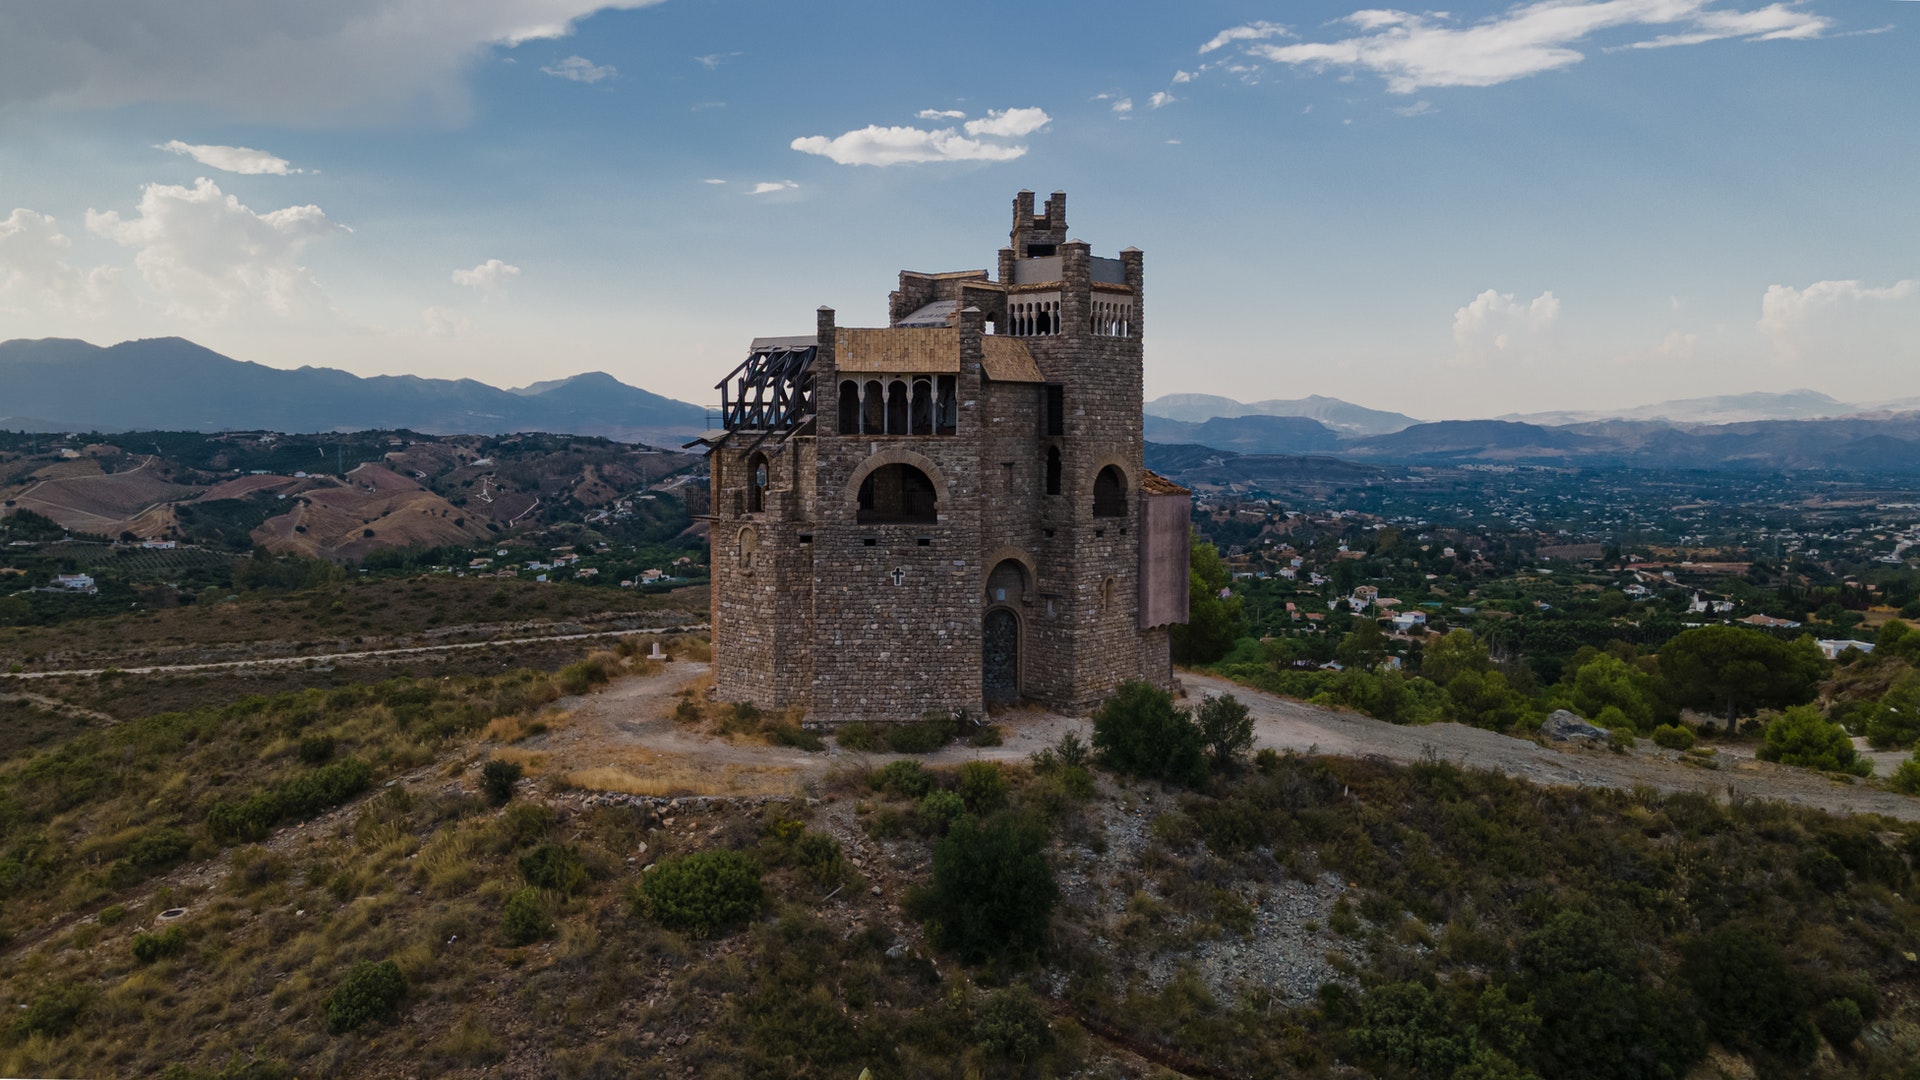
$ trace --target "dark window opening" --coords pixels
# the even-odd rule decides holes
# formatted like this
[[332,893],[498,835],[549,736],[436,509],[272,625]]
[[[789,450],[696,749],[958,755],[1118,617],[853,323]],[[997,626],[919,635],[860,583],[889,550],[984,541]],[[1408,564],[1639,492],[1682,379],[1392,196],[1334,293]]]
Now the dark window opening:
[[1015,462],[1002,462],[1003,478],[1003,492],[1012,493],[1014,489],[1014,482]]
[[800,533],[797,538],[799,543],[804,545],[812,543],[814,538],[812,533]]
[[1056,244],[1033,243],[1028,245],[1027,252],[1029,257],[1049,257],[1058,253]]
[[931,537],[917,537],[916,542],[917,546],[924,547],[930,547],[932,543]]
[[957,429],[957,377],[952,375],[938,375],[935,414],[936,433],[942,435],[954,435]]
[[1104,538],[1106,530],[1103,528],[1097,528],[1094,532],[1095,538]]
[[911,397],[911,434],[916,435],[932,435],[934,428],[934,408],[932,384],[925,380],[918,380],[913,383]]
[[876,435],[885,433],[885,411],[884,388],[878,380],[870,380],[865,385],[863,395],[862,420],[862,433]]
[[1052,437],[1064,436],[1065,420],[1064,385],[1050,384],[1046,386],[1045,435]]
[[909,435],[909,413],[907,387],[903,381],[894,381],[889,385],[886,402],[885,430],[888,435]]
[[863,546],[872,547],[876,545],[876,538],[863,538]]
[[749,460],[748,465],[749,479],[747,497],[747,512],[758,513],[765,509],[765,493],[769,485],[769,464],[765,455],[756,453]]
[[1043,530],[1044,538],[1051,539],[1055,536],[1055,529],[1051,528],[1047,528]]
[[1093,496],[1093,516],[1098,517],[1122,517],[1127,513],[1126,496],[1126,481],[1124,475],[1118,467],[1110,465],[1103,468],[1096,477]]
[[840,383],[837,412],[837,430],[840,435],[853,435],[859,433],[861,408],[859,387],[856,381],[847,380]]
[[1046,469],[1046,493],[1051,496],[1061,495],[1063,469],[1061,452],[1057,446],[1049,446],[1048,451]]
[[878,467],[863,481],[859,490],[856,522],[860,524],[937,523],[936,490],[927,475],[911,465],[896,463]]

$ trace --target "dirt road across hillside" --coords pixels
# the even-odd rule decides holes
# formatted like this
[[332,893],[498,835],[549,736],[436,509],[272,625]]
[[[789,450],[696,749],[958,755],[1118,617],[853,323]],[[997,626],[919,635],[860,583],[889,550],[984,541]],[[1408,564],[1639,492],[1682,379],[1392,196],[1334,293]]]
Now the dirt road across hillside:
[[[1729,761],[1716,768],[1682,764],[1679,755],[1647,745],[1621,754],[1605,748],[1546,745],[1457,724],[1402,726],[1270,695],[1215,678],[1185,671],[1181,676],[1192,704],[1203,694],[1233,693],[1253,710],[1257,745],[1278,750],[1352,757],[1377,756],[1400,764],[1436,759],[1469,768],[1492,770],[1540,784],[1627,789],[1642,785],[1666,793],[1692,791],[1723,798],[1731,793],[1777,800],[1837,813],[1871,813],[1920,821],[1920,800],[1866,785],[1848,785],[1809,771],[1748,760]],[[697,682],[707,667],[682,660],[658,675],[623,679],[599,693],[558,703],[571,717],[564,728],[521,745],[543,756],[543,770],[572,776],[577,784],[651,794],[757,794],[796,791],[834,769],[883,763],[895,757],[832,749],[818,753],[764,746],[753,739],[725,741],[691,732],[667,719],[681,689]],[[975,748],[959,743],[920,759],[933,766],[978,759],[1021,760],[1072,730],[1090,739],[1090,721],[1033,711],[998,717],[1006,738],[1001,747]]]

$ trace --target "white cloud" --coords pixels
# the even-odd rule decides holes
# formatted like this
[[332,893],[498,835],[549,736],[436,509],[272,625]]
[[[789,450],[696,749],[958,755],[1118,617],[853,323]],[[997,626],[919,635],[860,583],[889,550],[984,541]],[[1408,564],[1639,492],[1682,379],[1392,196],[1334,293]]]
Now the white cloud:
[[917,118],[924,120],[964,119],[966,115],[964,111],[956,110],[922,109],[916,114]]
[[725,60],[744,55],[739,50],[730,52],[716,53],[699,56],[692,58],[697,62],[709,70],[715,70]]
[[1399,115],[1406,117],[1416,117],[1435,111],[1431,102],[1423,99],[1408,106],[1396,108],[1392,110]]
[[1369,70],[1385,78],[1390,92],[1408,95],[1430,87],[1486,87],[1577,64],[1585,57],[1576,47],[1605,31],[1637,32],[1662,27],[1670,32],[1630,47],[1664,47],[1730,39],[1778,40],[1818,38],[1833,21],[1780,2],[1750,11],[1709,10],[1712,0],[1538,0],[1464,26],[1446,13],[1419,14],[1395,10],[1362,10],[1339,20],[1358,32],[1353,36],[1328,42],[1271,43],[1273,24],[1255,23],[1221,32],[1202,47],[1202,53],[1234,41],[1250,42],[1245,51],[1249,57],[1316,70],[1335,67]]
[[323,3],[263,2],[256,0],[116,0],[109,11],[88,2],[0,5],[0,106],[39,101],[63,108],[108,108],[157,102],[205,105],[233,114],[285,122],[358,116],[389,120],[398,107],[457,117],[467,108],[467,75],[494,47],[567,36],[576,22],[602,10],[647,7],[661,0],[338,0]]
[[0,220],[0,313],[31,314],[55,312],[94,317],[104,313],[120,297],[121,285],[119,269],[103,266],[81,271],[67,263],[73,242],[59,230],[55,219],[24,208],[15,208],[7,219]]
[[969,121],[964,124],[964,130],[968,135],[978,137],[982,136],[1015,138],[1031,134],[1045,127],[1051,119],[1045,111],[1036,107],[1002,110],[989,110],[986,117]]
[[1758,330],[1769,340],[1776,362],[1787,365],[1813,361],[1828,369],[1847,366],[1880,369],[1904,365],[1910,378],[1913,363],[1920,360],[1920,280],[1907,279],[1885,286],[1868,286],[1857,280],[1828,280],[1816,282],[1803,289],[1775,284],[1763,294]]
[[473,324],[471,319],[458,311],[446,307],[434,306],[424,310],[422,314],[423,325],[427,334],[434,337],[453,338],[462,337],[472,330]]
[[1010,161],[1027,154],[1027,146],[988,141],[992,138],[1012,138],[1038,131],[1051,120],[1039,107],[990,111],[987,117],[966,123],[966,136],[952,127],[932,130],[901,126],[884,127],[873,125],[834,137],[816,136],[796,138],[789,144],[793,150],[825,157],[839,164],[884,166],[959,161]]
[[305,171],[290,167],[290,162],[268,152],[245,147],[188,144],[180,140],[173,140],[155,147],[172,153],[185,155],[204,165],[230,172],[248,175],[286,175]]
[[170,313],[207,323],[255,313],[285,318],[308,318],[330,313],[331,304],[310,271],[298,261],[306,246],[315,240],[350,230],[328,219],[317,205],[292,206],[260,215],[207,179],[201,177],[191,186],[147,184],[133,218],[124,218],[116,211],[86,213],[88,231],[136,250],[134,262],[146,284],[165,299]]
[[1495,359],[1533,360],[1548,343],[1560,313],[1560,301],[1550,290],[1527,302],[1518,302],[1513,294],[1488,289],[1455,312],[1453,330],[1456,347],[1453,363],[1462,366],[1483,365]]
[[521,268],[492,257],[470,269],[457,269],[452,272],[451,279],[456,284],[475,288],[488,298],[501,294],[509,282],[521,274]]
[[592,84],[617,74],[617,69],[610,65],[596,65],[580,55],[571,55],[553,65],[543,66],[540,70],[546,74],[571,81]]
[[1149,106],[1154,109],[1158,109],[1177,100],[1174,96],[1167,92],[1162,91],[1153,93],[1149,100]]
[[726,180],[718,178],[708,178],[703,180],[703,183],[709,185],[723,185],[727,183]]
[[1123,98],[1113,102],[1110,108],[1112,112],[1123,115],[1132,113],[1133,107],[1133,101],[1129,98]]
[[766,194],[799,188],[799,184],[789,179],[776,182],[757,182],[748,194],[757,195]]
[[1186,83],[1193,81],[1195,77],[1195,73],[1177,69],[1170,81],[1176,85]]
[[1260,21],[1221,31],[1200,47],[1199,53],[1203,55],[1235,42],[1263,40],[1275,37],[1289,37],[1294,36],[1284,25]]

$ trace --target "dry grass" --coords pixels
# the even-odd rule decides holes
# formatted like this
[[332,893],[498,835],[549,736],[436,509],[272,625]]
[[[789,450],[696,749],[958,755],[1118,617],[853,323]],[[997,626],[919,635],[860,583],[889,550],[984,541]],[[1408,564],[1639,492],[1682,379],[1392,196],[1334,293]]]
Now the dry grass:
[[657,797],[676,797],[694,795],[785,795],[799,793],[801,779],[797,770],[788,767],[727,765],[718,769],[679,762],[662,762],[635,770],[609,765],[575,771],[562,777],[566,783],[581,789]]
[[568,710],[550,709],[534,715],[518,714],[499,717],[491,721],[484,730],[483,736],[486,740],[503,744],[516,743],[530,737],[564,729],[571,723],[572,715]]

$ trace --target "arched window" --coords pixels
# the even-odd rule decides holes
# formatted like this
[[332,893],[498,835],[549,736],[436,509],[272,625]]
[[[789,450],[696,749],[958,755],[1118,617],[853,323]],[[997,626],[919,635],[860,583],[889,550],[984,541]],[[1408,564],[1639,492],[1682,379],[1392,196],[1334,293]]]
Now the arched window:
[[907,388],[905,382],[896,380],[889,384],[886,405],[885,429],[887,435],[905,435],[909,433]]
[[870,380],[865,385],[863,393],[862,424],[862,434],[885,434],[884,416],[885,411],[884,388],[878,380]]
[[1049,446],[1048,451],[1046,469],[1046,494],[1051,495],[1061,495],[1062,483],[1062,456],[1058,446]]
[[767,457],[760,453],[755,453],[748,461],[748,483],[747,512],[758,513],[765,509],[765,493],[770,483],[770,469]]
[[1094,517],[1123,517],[1127,511],[1127,492],[1125,476],[1117,466],[1109,465],[1100,470],[1094,483],[1093,512]]
[[911,433],[915,435],[932,435],[934,431],[934,413],[933,390],[931,382],[927,380],[916,380],[912,387],[910,414],[911,418]]
[[895,462],[877,468],[863,480],[858,492],[856,520],[857,524],[894,524],[917,523],[931,524],[937,522],[936,490],[931,480],[925,473],[911,465]]
[[936,433],[942,435],[954,435],[957,430],[957,378],[951,375],[940,375],[938,379],[936,402]]
[[849,379],[840,384],[838,400],[838,433],[842,435],[854,435],[860,432],[860,395],[858,383]]
[[1025,567],[1017,559],[1004,559],[994,567],[987,580],[986,587],[986,599],[989,604],[1020,604],[1029,588]]

